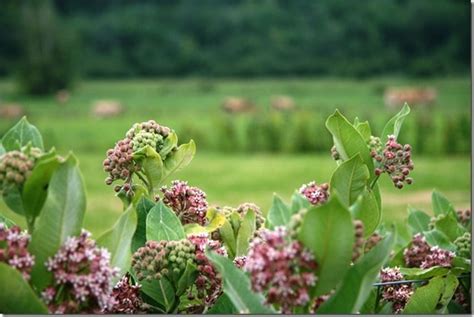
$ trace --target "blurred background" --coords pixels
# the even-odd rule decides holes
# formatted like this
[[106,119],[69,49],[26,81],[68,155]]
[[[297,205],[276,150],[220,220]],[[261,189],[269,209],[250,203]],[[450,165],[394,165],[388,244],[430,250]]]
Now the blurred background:
[[0,134],[4,133],[23,115],[40,128],[47,146],[55,146],[64,155],[71,148],[80,160],[88,191],[87,227],[96,235],[114,223],[122,208],[110,186],[105,186],[102,165],[106,150],[122,137],[133,122],[153,119],[176,130],[182,142],[195,139],[198,153],[191,165],[175,176],[203,189],[212,204],[235,206],[251,200],[267,211],[274,191],[287,200],[295,189],[308,181],[327,182],[336,165],[330,158],[331,138],[323,123],[337,107],[350,119],[370,120],[374,135],[379,135],[386,121],[408,101],[413,111],[406,122],[399,140],[414,147],[415,183],[401,191],[394,188],[387,179],[381,179],[386,221],[397,223],[406,216],[407,205],[429,211],[431,190],[436,188],[443,192],[460,208],[470,207],[470,97],[470,3],[464,0],[381,0],[353,1],[206,0],[156,1],[106,0],[85,1],[63,0],[2,0],[0,14]]

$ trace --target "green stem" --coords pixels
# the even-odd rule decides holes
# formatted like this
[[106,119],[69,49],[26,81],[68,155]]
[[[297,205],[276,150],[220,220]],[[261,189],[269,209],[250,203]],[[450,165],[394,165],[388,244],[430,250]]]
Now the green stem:
[[27,217],[26,219],[27,221],[28,233],[31,235],[33,233],[35,225],[35,218],[31,218]]
[[370,185],[370,188],[373,190],[380,176],[381,175],[377,175],[374,179]]

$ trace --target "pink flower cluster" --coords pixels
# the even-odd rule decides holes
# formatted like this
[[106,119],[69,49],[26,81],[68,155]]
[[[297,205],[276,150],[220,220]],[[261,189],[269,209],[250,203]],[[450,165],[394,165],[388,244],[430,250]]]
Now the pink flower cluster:
[[316,205],[322,204],[326,202],[328,200],[329,194],[329,185],[326,183],[320,184],[322,185],[317,185],[314,181],[310,182],[310,183],[302,185],[299,191],[311,204]]
[[172,184],[171,188],[164,187],[160,188],[164,196],[162,201],[175,212],[183,224],[196,223],[204,226],[206,222],[206,215],[208,207],[208,203],[206,199],[206,195],[203,191],[196,187],[188,186],[187,182],[183,181],[175,180]]
[[421,267],[422,263],[427,257],[430,252],[430,247],[426,241],[425,237],[422,234],[418,233],[412,237],[411,247],[404,249],[404,257],[405,263],[407,267]]
[[353,246],[352,261],[355,262],[361,255],[363,251],[364,241],[364,225],[362,221],[358,220],[354,220],[353,223],[355,231],[355,241]]
[[130,276],[127,272],[126,276],[125,274],[114,287],[111,296],[113,304],[106,308],[104,312],[106,313],[125,314],[130,314],[143,313],[145,310],[145,305],[140,297],[140,285],[132,285],[131,282]]
[[457,210],[456,213],[460,222],[465,225],[467,225],[471,219],[471,211],[470,209],[466,209],[464,210]]
[[247,257],[245,256],[238,256],[240,257],[235,257],[235,259],[233,261],[234,264],[237,268],[242,269],[244,268],[247,261]]
[[305,305],[310,301],[309,289],[316,284],[317,278],[314,274],[317,264],[312,254],[298,241],[292,241],[287,238],[287,230],[283,227],[277,227],[274,231],[262,230],[260,237],[256,238],[251,244],[244,269],[250,273],[252,289],[257,292],[266,292],[267,295],[266,302],[270,304],[275,304],[280,306],[283,313],[291,313],[295,307]]
[[404,187],[404,183],[409,184],[413,182],[412,178],[408,177],[409,173],[413,170],[414,166],[413,162],[411,159],[411,146],[408,144],[402,145],[397,142],[395,136],[390,135],[383,151],[380,153],[374,149],[371,152],[372,157],[380,164],[375,170],[375,174],[380,175],[385,172],[390,175],[392,181],[395,186],[400,189]]
[[29,253],[28,248],[30,237],[26,232],[22,232],[19,226],[12,226],[11,228],[7,228],[5,224],[0,223],[0,262],[4,262],[21,272],[23,276],[26,280],[29,280],[32,267],[34,264],[34,256]]
[[[382,291],[382,299],[389,302],[392,302],[392,311],[396,314],[401,313],[413,293],[413,289],[411,284],[395,284],[393,285],[387,285],[383,286]],[[380,278],[382,283],[399,281],[403,280],[403,276],[400,272],[400,270],[397,266],[393,268],[383,268],[380,273]]]
[[429,268],[435,266],[447,267],[451,267],[453,258],[455,257],[455,253],[447,250],[442,249],[437,246],[433,246],[435,247],[431,247],[430,251],[425,260],[422,262],[420,267],[424,269]]
[[84,230],[76,237],[69,237],[53,257],[48,259],[46,266],[48,270],[53,273],[54,279],[54,284],[45,289],[42,294],[45,301],[51,313],[98,313],[113,305],[113,300],[111,296],[112,286],[112,278],[118,275],[118,269],[110,267],[110,254],[106,249],[97,247],[95,241],[90,238],[90,233]]

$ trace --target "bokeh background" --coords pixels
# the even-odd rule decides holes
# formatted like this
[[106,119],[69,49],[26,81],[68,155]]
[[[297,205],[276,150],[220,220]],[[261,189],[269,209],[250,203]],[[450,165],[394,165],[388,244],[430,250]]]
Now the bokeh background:
[[105,154],[134,122],[152,119],[175,129],[183,142],[193,139],[197,142],[197,155],[189,167],[173,176],[205,190],[212,204],[235,206],[246,201],[256,202],[267,212],[274,191],[287,200],[300,185],[309,181],[326,182],[336,166],[330,155],[332,140],[324,124],[326,117],[338,108],[350,119],[370,120],[375,135],[380,133],[386,120],[400,109],[405,101],[413,107],[399,140],[414,145],[414,184],[400,191],[394,188],[387,179],[382,179],[384,221],[399,223],[406,215],[407,205],[430,211],[430,197],[433,187],[443,192],[461,209],[470,207],[470,3],[464,0],[382,0],[352,1],[204,0],[158,1],[106,0],[86,1],[64,0],[1,0],[0,8],[0,135],[24,115],[41,129],[47,146],[54,146],[64,155],[71,149],[79,158],[88,190],[88,209],[85,226],[97,235],[114,223],[121,211],[121,204],[104,180],[106,176],[101,165]]

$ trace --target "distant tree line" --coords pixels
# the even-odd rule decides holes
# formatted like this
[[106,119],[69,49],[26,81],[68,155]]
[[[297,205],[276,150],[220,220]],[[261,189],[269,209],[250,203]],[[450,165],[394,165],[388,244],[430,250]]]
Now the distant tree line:
[[[374,75],[400,73],[415,75],[451,74],[469,71],[470,51],[470,3],[465,0],[298,0],[294,1],[286,0],[98,0],[92,1],[56,0],[51,2],[50,16],[56,16],[55,25],[45,26],[56,31],[48,32],[49,36],[67,43],[57,46],[55,62],[69,64],[71,56],[60,58],[64,47],[75,50],[75,61],[81,74],[88,77],[129,77],[198,75],[227,76],[298,76],[329,75],[362,77]],[[42,25],[34,22],[32,16],[25,20],[25,6],[49,2],[45,0],[3,0],[0,15],[0,75],[11,74],[23,63],[26,51],[31,50],[31,37]]]

